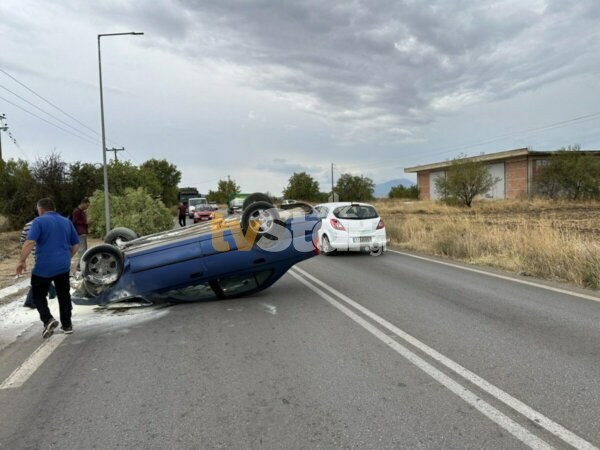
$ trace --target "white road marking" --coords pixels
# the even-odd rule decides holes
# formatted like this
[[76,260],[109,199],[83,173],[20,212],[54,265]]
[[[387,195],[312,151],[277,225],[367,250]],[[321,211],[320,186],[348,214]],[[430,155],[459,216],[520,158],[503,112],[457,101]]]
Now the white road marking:
[[295,278],[325,300],[364,328],[427,374],[498,425],[506,430],[526,445],[534,449],[554,449],[551,445],[536,436],[467,389],[397,342],[391,337],[381,331],[324,292],[295,273],[290,272]]
[[389,249],[386,251],[413,258],[435,263],[484,275],[518,283],[543,289],[589,300],[600,302],[600,297],[549,286],[529,281],[519,279],[494,273],[463,266],[443,261],[441,261],[425,257]]
[[273,315],[277,315],[277,310],[276,306],[264,303],[261,303],[262,306],[264,306],[266,312]]
[[[595,446],[535,410],[509,394],[428,346],[411,335],[401,330],[397,327],[343,294],[298,267],[294,267],[290,273],[334,306],[340,310],[344,307],[330,297],[320,291],[311,284],[297,275],[294,271],[298,272],[305,277],[333,294],[341,300],[350,305],[380,325],[423,352],[446,367],[502,402],[527,418],[574,447],[579,449],[598,450]],[[379,332],[382,336],[387,337],[384,333]]]
[[0,390],[5,389],[12,389],[21,387],[35,372],[51,354],[63,341],[68,336],[64,335],[53,336],[44,341],[29,357],[26,361],[22,364],[7,378],[4,381],[0,386]]

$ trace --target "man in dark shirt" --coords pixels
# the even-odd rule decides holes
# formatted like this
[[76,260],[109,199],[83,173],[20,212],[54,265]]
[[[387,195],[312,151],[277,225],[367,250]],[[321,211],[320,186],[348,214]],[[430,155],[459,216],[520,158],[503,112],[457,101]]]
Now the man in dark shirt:
[[77,270],[80,269],[81,258],[87,249],[87,245],[88,225],[92,222],[87,218],[86,211],[90,205],[90,201],[87,197],[82,199],[78,207],[75,208],[72,213],[72,221],[79,237],[80,243],[78,254]]
[[57,294],[63,331],[68,334],[72,332],[71,314],[72,306],[71,302],[69,274],[71,258],[77,253],[79,246],[79,238],[72,223],[67,219],[56,213],[54,203],[51,199],[45,198],[38,201],[37,206],[39,216],[33,221],[20,255],[19,263],[16,269],[17,276],[21,274],[26,270],[26,260],[35,245],[36,253],[35,263],[31,275],[31,283],[34,302],[44,325],[42,336],[46,338],[52,335],[58,323],[53,317],[48,307],[47,296],[50,283],[54,282]]
[[178,212],[179,224],[181,227],[185,227],[186,225],[187,207],[184,203],[180,202],[178,209],[179,213]]

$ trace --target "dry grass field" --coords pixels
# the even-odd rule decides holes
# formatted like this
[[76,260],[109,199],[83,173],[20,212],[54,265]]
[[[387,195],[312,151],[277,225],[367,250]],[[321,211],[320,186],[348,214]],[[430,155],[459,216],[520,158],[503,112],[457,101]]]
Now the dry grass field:
[[14,277],[15,271],[18,261],[18,257],[20,253],[21,245],[19,239],[20,231],[12,232],[0,232],[0,288],[8,286],[12,284],[16,281]]
[[446,257],[475,264],[486,265],[551,280],[556,280],[592,289],[600,288],[600,202],[572,202],[535,199],[531,200],[512,200],[474,203],[473,208],[454,207],[435,202],[423,201],[406,202],[390,200],[379,201],[376,207],[386,223],[387,233],[392,245],[404,249]]

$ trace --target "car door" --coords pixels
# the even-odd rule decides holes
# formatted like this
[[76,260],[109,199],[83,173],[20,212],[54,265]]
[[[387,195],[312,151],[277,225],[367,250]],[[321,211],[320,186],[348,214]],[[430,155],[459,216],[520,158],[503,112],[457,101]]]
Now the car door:
[[160,245],[142,252],[133,253],[129,255],[128,260],[129,268],[134,275],[137,288],[141,292],[163,291],[198,282],[204,278],[206,273],[206,268],[204,264],[204,257],[201,246],[201,240],[193,238],[186,240]]

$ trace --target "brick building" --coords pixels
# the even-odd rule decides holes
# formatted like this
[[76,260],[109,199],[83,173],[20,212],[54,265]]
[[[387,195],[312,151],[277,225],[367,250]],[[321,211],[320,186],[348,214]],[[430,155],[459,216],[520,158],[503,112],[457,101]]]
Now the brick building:
[[[508,199],[517,197],[521,195],[534,194],[537,181],[552,152],[531,151],[526,148],[512,150],[475,156],[465,159],[486,163],[492,176],[500,179],[492,189],[481,197],[489,199]],[[420,192],[420,199],[425,200],[430,199],[435,200],[440,197],[435,188],[435,178],[444,176],[452,161],[443,162],[435,163],[406,168],[405,173],[417,173],[417,182]],[[588,151],[596,155],[600,157],[600,151]]]

